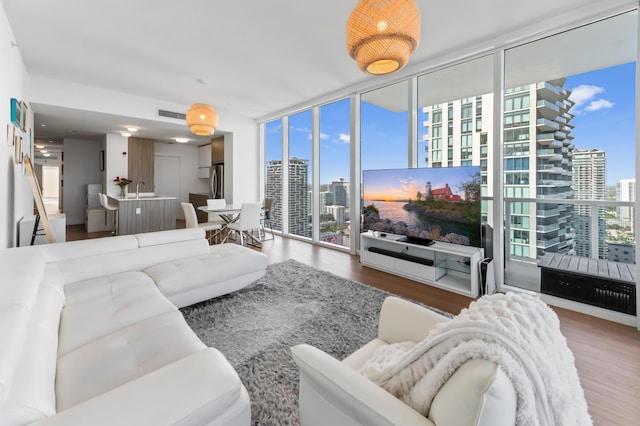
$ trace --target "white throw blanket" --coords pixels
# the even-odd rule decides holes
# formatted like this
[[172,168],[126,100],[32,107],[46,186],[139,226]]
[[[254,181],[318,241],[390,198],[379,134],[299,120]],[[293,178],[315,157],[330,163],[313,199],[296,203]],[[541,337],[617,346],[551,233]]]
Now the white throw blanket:
[[592,424],[574,363],[574,357],[561,333],[557,316],[545,303],[535,297],[522,294],[509,293],[485,296],[473,303],[450,321],[439,324],[424,341],[415,344],[408,342],[382,347],[361,369],[361,373],[427,417],[433,399],[441,387],[460,366],[469,359],[487,359],[500,365],[511,380],[517,393],[517,425],[532,426],[575,425],[583,426]]

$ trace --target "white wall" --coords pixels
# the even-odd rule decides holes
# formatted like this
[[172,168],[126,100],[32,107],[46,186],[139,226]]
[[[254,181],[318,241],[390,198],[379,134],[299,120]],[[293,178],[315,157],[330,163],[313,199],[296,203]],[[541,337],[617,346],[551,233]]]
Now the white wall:
[[[24,174],[22,166],[14,164],[14,148],[11,142],[14,126],[10,122],[10,99],[15,98],[19,100],[28,101],[29,86],[27,72],[20,54],[19,47],[12,47],[11,43],[14,39],[12,30],[6,16],[4,8],[0,2],[0,55],[2,66],[0,73],[0,249],[16,246],[16,226],[19,219],[24,216],[32,214],[33,208],[33,196],[27,178]],[[28,153],[27,149],[29,137],[29,132],[16,131],[23,137],[23,152]],[[33,113],[29,107],[27,121],[27,125],[31,126],[33,122]]]
[[104,181],[102,181],[103,185],[103,191],[107,194],[114,195],[118,195],[120,191],[119,187],[114,184],[115,177],[123,177],[128,178],[128,138],[118,134],[107,134],[105,138],[105,142],[102,149],[105,149],[105,171],[103,175]]
[[[230,192],[225,182],[225,199],[229,202],[238,205],[244,202],[260,201],[259,174],[261,169],[260,162],[259,131],[259,127],[252,118],[227,115],[224,119],[225,129],[234,132],[230,135],[225,135],[225,175],[232,177],[232,186],[231,197],[227,196]],[[221,129],[223,123],[222,112],[220,117]]]
[[93,141],[73,139],[64,139],[64,173],[63,177],[64,183],[63,199],[64,211],[66,215],[66,224],[71,225],[84,224],[85,211],[87,202],[87,184],[101,183],[103,174],[99,169],[99,155],[101,148],[101,143],[97,141]]

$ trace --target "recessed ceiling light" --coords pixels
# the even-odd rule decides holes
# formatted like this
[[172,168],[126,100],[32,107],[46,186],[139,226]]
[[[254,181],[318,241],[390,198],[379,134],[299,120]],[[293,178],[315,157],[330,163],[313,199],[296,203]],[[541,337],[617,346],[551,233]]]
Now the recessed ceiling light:
[[177,140],[175,141],[181,143],[185,143],[189,142],[189,139],[187,138],[177,137],[173,139]]
[[41,154],[42,152],[43,154],[49,152],[46,150],[40,150]]
[[36,148],[41,149],[45,147],[44,145],[35,145]]
[[132,135],[129,133],[124,132],[123,131],[122,136],[126,137],[130,137]]
[[138,130],[137,128],[133,127],[127,127],[127,130],[130,132],[137,132]]
[[48,157],[51,155],[47,153],[46,153],[44,154],[43,155],[43,156]]
[[43,127],[46,127],[46,124],[42,124],[39,126]]

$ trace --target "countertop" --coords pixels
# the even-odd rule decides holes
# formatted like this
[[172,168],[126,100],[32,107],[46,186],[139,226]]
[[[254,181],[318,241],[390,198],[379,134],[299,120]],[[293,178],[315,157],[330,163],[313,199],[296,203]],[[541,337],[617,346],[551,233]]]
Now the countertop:
[[142,200],[147,201],[172,200],[176,200],[176,197],[171,196],[167,196],[157,195],[153,193],[140,193],[140,197],[137,199],[135,193],[131,194],[127,194],[126,198],[119,195],[109,195],[107,196],[119,202],[138,201]]

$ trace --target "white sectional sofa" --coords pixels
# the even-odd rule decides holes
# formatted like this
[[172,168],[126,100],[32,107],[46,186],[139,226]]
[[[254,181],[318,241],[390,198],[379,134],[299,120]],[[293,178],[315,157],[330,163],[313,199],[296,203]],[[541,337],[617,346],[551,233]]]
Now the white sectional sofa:
[[233,244],[209,246],[201,229],[177,230],[11,249],[0,251],[0,419],[0,425],[126,425],[211,424],[249,425],[250,406],[247,392],[233,368],[218,350],[206,347],[188,326],[178,308],[237,290],[257,280],[265,274],[268,259],[261,253]]

